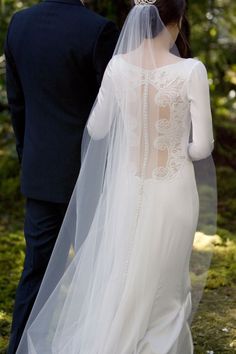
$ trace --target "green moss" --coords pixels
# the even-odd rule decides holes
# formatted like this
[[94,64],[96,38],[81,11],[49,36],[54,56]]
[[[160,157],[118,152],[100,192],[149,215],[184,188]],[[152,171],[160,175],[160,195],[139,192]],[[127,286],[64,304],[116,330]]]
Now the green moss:
[[208,275],[207,286],[208,289],[216,289],[222,286],[233,286],[236,282],[236,239],[235,234],[230,233],[228,230],[218,229],[221,242],[215,243],[214,250],[211,265]]
[[236,234],[236,217],[235,219],[236,211],[236,174],[235,170],[231,167],[227,166],[220,166],[217,168],[218,200],[219,200],[218,207],[218,224],[219,228],[228,230]]
[[235,308],[236,298],[236,235],[231,233],[227,230],[219,229],[221,242],[217,242],[214,247],[212,260],[210,269],[209,269],[205,291],[196,315],[192,324],[192,331],[194,340],[195,354],[203,354],[212,351],[216,354],[231,353],[235,353],[236,349],[236,312]]
[[[21,230],[17,231],[14,233],[7,233],[7,228],[5,229],[2,225],[0,233],[0,252],[1,256],[0,261],[0,303],[1,307],[0,312],[0,331],[1,335],[0,342],[0,354],[5,352],[9,334],[14,300],[16,290],[22,269],[24,257],[24,253],[25,245],[23,234]],[[15,226],[16,229],[18,227],[18,223]],[[21,227],[22,230],[22,224]]]

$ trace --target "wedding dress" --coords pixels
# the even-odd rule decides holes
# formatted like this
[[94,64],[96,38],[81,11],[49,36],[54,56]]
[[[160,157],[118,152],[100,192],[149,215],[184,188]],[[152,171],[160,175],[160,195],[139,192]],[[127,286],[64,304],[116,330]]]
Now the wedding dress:
[[[127,254],[121,249],[122,254],[117,256],[119,261],[114,268],[114,275],[119,273],[125,260],[129,262],[122,298],[116,291],[114,285],[110,283],[109,296],[113,293],[117,295],[117,312],[106,335],[108,335],[107,342],[101,353],[112,353],[114,338],[119,333],[120,341],[115,353],[133,353],[135,332],[139,331],[141,339],[137,346],[135,353],[174,353],[192,353],[192,344],[191,335],[187,322],[191,309],[191,300],[189,270],[189,262],[192,249],[194,235],[197,227],[199,208],[199,202],[192,160],[199,160],[209,156],[213,148],[213,137],[208,84],[206,69],[200,61],[192,59],[184,60],[152,70],[146,70],[129,63],[121,56],[114,57],[107,70],[104,85],[99,97],[100,101],[94,110],[88,124],[89,133],[95,139],[100,139],[107,133],[106,108],[107,90],[111,90],[112,82],[120,108],[125,131],[127,132],[129,149],[129,187],[125,191],[124,186],[120,186],[118,203],[122,202],[121,189],[132,202],[129,213],[136,213],[132,216],[136,221],[131,230],[122,232],[118,241],[123,247],[130,236],[131,252],[128,254],[129,246],[125,247]],[[140,93],[142,89],[143,110],[139,111],[139,107],[136,103]],[[126,102],[127,95],[124,89],[125,85],[132,93],[132,102]],[[193,142],[188,144],[191,120],[193,124]],[[179,343],[180,334],[181,330],[186,335],[184,343]],[[137,305],[132,303],[134,299],[139,302],[139,310],[133,313],[133,308]],[[104,316],[108,315],[107,310],[108,298],[105,302]],[[85,353],[96,352],[95,348]]]
[[[213,170],[209,160],[214,145],[207,73],[203,64],[197,59],[183,59],[157,67],[151,36],[146,34],[151,22],[143,23],[143,11],[155,13],[159,28],[161,23],[156,6],[137,6],[133,9],[121,35],[117,50],[107,67],[99,93],[87,123],[83,144],[83,160],[80,174],[64,222],[37,299],[18,350],[18,354],[193,354],[193,343],[190,328],[190,319],[193,312],[192,299],[192,287],[189,270],[195,232],[215,223],[214,214],[214,193]],[[202,252],[198,267],[203,265],[207,270],[209,254]],[[135,42],[136,29],[143,26],[146,33]],[[199,168],[200,174],[196,171],[199,161],[205,161]],[[201,212],[201,200],[204,200],[204,213]]]

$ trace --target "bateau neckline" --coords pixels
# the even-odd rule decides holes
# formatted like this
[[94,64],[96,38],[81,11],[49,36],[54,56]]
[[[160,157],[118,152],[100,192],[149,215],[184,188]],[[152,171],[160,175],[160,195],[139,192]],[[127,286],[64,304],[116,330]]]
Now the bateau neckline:
[[168,67],[175,66],[179,64],[187,61],[193,58],[188,58],[180,60],[177,62],[164,65],[154,68],[151,69],[143,68],[130,62],[123,58],[122,54],[121,53],[120,57],[125,63],[129,65],[142,71],[151,72],[158,71],[162,69],[164,69]]

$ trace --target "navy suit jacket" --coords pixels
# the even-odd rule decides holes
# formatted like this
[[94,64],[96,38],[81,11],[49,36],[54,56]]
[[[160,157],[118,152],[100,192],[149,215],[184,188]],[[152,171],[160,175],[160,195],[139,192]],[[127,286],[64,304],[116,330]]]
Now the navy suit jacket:
[[16,147],[21,165],[21,189],[23,194],[30,198],[67,204],[69,200],[79,173],[81,160],[81,142],[83,131],[91,109],[99,89],[105,68],[113,53],[118,37],[118,31],[114,23],[85,8],[79,0],[46,0],[30,8],[17,12],[12,18],[5,43],[7,94],[16,140]]

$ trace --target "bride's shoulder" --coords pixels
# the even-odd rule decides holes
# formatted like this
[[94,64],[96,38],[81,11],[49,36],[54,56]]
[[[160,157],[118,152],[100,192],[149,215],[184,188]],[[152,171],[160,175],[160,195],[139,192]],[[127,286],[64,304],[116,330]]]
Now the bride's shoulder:
[[120,54],[116,54],[110,59],[109,64],[110,68],[118,67],[116,66],[120,64],[121,62],[122,64],[122,55]]
[[118,55],[113,55],[109,62],[108,61],[107,69],[111,70],[109,71],[115,70],[113,69],[117,66],[118,62]]
[[186,67],[187,66],[189,70],[188,71],[190,75],[194,72],[199,72],[206,73],[207,70],[205,65],[202,61],[197,58],[187,58],[189,59],[185,59],[186,63]]
[[115,54],[110,60],[107,66],[107,70],[113,77],[117,77],[118,74],[119,76],[124,69],[122,65],[123,63],[123,62],[122,58],[120,54]]

